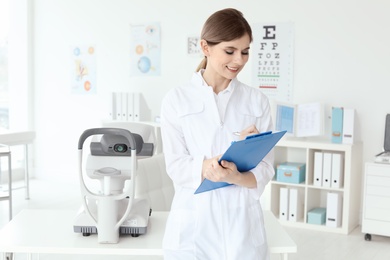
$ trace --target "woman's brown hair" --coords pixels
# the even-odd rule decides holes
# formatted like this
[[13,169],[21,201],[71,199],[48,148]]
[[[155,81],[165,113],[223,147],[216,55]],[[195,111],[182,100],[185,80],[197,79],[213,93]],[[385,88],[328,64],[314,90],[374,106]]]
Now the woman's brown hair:
[[[201,39],[206,41],[209,46],[213,46],[218,44],[222,42],[231,41],[240,38],[246,34],[250,37],[250,43],[253,40],[251,27],[241,12],[235,9],[231,8],[226,8],[228,9],[223,9],[212,14],[206,21],[203,27],[201,34]],[[207,59],[205,56],[197,68],[196,71],[206,68],[207,63]]]

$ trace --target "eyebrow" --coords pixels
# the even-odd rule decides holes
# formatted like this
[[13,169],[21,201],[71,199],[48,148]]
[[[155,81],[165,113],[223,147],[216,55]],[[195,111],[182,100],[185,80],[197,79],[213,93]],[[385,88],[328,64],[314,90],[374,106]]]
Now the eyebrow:
[[[233,50],[238,50],[238,48],[231,46],[227,46],[224,48],[235,49]],[[248,50],[251,48],[249,47],[246,48],[242,50]]]

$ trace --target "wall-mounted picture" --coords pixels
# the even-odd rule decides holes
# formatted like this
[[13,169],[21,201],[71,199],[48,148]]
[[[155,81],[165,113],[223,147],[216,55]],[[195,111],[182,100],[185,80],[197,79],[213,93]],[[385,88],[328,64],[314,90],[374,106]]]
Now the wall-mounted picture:
[[200,55],[201,51],[200,44],[200,38],[196,36],[192,36],[187,38],[187,53],[190,55]]
[[160,67],[161,52],[160,25],[159,23],[149,23],[151,24],[131,25],[130,28],[130,76],[156,76],[160,75],[161,68]]
[[95,46],[91,45],[77,45],[71,47],[71,60],[72,58],[71,67],[71,92],[74,94],[91,94],[97,92],[96,75],[96,50]]

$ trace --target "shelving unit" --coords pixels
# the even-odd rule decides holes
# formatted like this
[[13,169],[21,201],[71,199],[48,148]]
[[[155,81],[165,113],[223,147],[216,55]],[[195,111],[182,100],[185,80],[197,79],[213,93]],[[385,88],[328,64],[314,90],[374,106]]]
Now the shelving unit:
[[[295,222],[290,221],[278,220],[284,225],[338,233],[347,234],[353,230],[359,223],[359,218],[361,191],[360,192],[361,185],[362,149],[361,144],[335,144],[328,141],[315,141],[288,139],[283,139],[275,146],[275,167],[279,164],[285,162],[295,162],[306,163],[305,182],[298,184],[279,182],[275,180],[271,181],[269,191],[270,204],[270,209],[275,216],[279,216],[280,188],[284,187],[289,188],[297,188],[303,195],[303,217]],[[316,151],[336,153],[342,153],[344,158],[344,167],[343,186],[339,188],[317,186],[313,185],[314,155]],[[326,208],[327,192],[336,192],[342,194],[342,222],[340,227],[334,228],[323,225],[307,224],[307,214],[312,208],[322,207]]]

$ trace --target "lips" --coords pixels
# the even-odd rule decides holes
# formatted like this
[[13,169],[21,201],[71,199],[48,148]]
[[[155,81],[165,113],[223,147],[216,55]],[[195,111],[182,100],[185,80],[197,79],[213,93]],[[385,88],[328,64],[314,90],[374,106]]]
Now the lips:
[[235,68],[227,66],[227,69],[232,70],[230,71],[237,72],[238,70],[238,68]]

